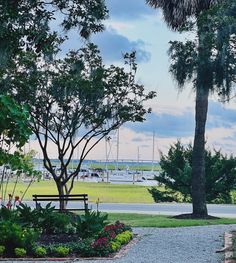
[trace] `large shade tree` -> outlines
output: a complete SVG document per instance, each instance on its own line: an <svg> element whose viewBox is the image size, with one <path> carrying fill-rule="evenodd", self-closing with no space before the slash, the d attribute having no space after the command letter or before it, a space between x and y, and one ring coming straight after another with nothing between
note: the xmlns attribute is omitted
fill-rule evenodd
<svg viewBox="0 0 236 263"><path fill-rule="evenodd" d="M229 61L229 57L234 60L235 52L235 48L232 44L232 30L229 32L229 25L232 25L234 17L232 12L227 12L228 8L227 4L231 5L233 1L174 1L148 0L147 3L156 8L162 8L164 17L168 25L175 30L194 29L197 36L196 41L187 41L186 43L176 42L172 42L169 52L172 60L172 64L170 69L181 89L187 81L193 80L193 86L196 91L195 118L195 129L192 160L192 175L191 192L193 207L192 217L207 217L205 185L205 160L204 156L205 148L205 128L207 116L209 92L215 88L223 90L223 95L228 95L232 85L232 81L229 76L233 76L232 65ZM216 4L227 3L221 7ZM226 19L222 21L222 14ZM221 18L221 24L217 18Z"/></svg>

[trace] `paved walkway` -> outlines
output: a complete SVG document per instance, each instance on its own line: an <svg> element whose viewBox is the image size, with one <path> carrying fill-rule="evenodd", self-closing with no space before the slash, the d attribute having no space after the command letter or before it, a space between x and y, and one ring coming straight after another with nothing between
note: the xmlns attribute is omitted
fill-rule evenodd
<svg viewBox="0 0 236 263"><path fill-rule="evenodd" d="M139 203L141 204L135 203L99 203L99 211L109 212L116 213L132 213L153 214L176 215L186 213L192 213L192 204L188 203L159 203L145 204ZM236 218L236 205L216 204L208 204L207 206L209 214L214 216L223 217L231 217ZM73 208L78 208L78 203L72 202L68 203L68 207ZM89 208L96 210L97 206L95 203L89 203ZM35 207L35 202L31 201L25 201L30 207ZM58 202L54 203L51 204L58 207ZM48 203L43 201L42 206L44 206ZM83 206L83 203L80 204Z"/></svg>
<svg viewBox="0 0 236 263"><path fill-rule="evenodd" d="M113 262L122 263L223 263L223 254L219 253L215 251L223 247L223 235L225 231L236 230L236 225L220 225L216 226L192 227L178 228L135 228L134 232L140 235L140 239L137 244L133 245L127 253L119 259L85 260L81 259L74 262L79 263L109 263ZM57 263L54 260L53 263Z"/></svg>

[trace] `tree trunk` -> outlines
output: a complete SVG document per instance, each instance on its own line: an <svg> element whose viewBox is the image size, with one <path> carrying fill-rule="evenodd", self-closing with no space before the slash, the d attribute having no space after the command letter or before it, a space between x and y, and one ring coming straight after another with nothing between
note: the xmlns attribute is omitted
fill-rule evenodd
<svg viewBox="0 0 236 263"><path fill-rule="evenodd" d="M57 188L58 189L58 193L59 195L63 195L66 194L64 190L64 187L62 183L60 182L56 182ZM60 200L59 207L60 211L64 210L66 208L67 202L66 202L62 200Z"/></svg>
<svg viewBox="0 0 236 263"><path fill-rule="evenodd" d="M192 212L193 217L200 218L207 217L208 213L206 204L205 181L206 181L205 174L205 128L207 116L208 107L208 103L209 89L202 87L197 87L196 92L195 118L195 130L193 150L192 161L192 190L191 192L192 196L193 214Z"/></svg>

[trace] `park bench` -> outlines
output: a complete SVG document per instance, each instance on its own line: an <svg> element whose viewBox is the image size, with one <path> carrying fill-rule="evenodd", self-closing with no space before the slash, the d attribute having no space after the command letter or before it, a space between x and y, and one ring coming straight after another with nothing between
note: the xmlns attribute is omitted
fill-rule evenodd
<svg viewBox="0 0 236 263"><path fill-rule="evenodd" d="M34 200L36 204L36 208L39 207L41 202L57 202L64 201L68 202L75 201L83 202L83 208L66 208L62 210L64 211L83 211L88 212L88 195L86 194L79 194L61 195L40 195L34 194L33 197L33 202ZM62 209L55 209L57 210L61 210Z"/></svg>

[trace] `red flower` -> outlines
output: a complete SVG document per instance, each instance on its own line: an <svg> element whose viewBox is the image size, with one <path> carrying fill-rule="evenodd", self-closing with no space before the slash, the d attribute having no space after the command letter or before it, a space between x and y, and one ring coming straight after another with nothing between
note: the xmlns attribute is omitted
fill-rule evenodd
<svg viewBox="0 0 236 263"><path fill-rule="evenodd" d="M11 209L12 205L10 201L6 204L6 208Z"/></svg>
<svg viewBox="0 0 236 263"><path fill-rule="evenodd" d="M20 201L20 197L19 196L15 196L15 202Z"/></svg>

